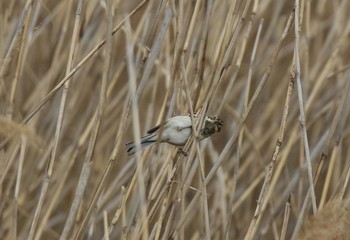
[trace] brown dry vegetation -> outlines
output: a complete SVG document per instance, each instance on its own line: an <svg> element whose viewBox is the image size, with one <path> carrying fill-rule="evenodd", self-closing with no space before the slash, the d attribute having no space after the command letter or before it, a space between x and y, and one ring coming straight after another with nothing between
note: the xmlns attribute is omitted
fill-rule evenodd
<svg viewBox="0 0 350 240"><path fill-rule="evenodd" d="M350 39L350 1L306 1L236 1L226 0L214 1L110 0L40 1L36 0L4 1L0 1L0 184L0 239L266 239L298 239L303 232L319 234L331 227L332 213L341 215L344 225L338 223L345 240L350 234L348 224L349 220L348 207L343 199L349 198L350 156L349 116L350 94ZM130 157L125 154L125 143L144 134L149 128L170 116L199 110L202 105L202 114L220 114L225 122L223 131L199 143L192 137L185 148L189 156L178 154L176 147L165 144L157 145ZM336 202L336 210L327 210L329 201ZM318 220L306 221L315 214Z"/></svg>

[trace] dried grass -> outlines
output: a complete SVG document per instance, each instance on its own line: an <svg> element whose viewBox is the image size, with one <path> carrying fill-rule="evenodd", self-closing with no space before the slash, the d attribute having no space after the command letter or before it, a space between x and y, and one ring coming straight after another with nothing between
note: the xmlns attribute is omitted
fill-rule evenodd
<svg viewBox="0 0 350 240"><path fill-rule="evenodd" d="M349 108L350 104L349 1L244 1L109 1L46 1L0 1L0 187L0 236L4 239L272 239L318 239L311 234L343 233L335 239L348 239L348 204L350 168ZM137 141L149 128L173 115L192 113L200 109L202 118L205 114L220 114L225 122L223 131L200 143L193 137L185 146L188 156L181 155L174 146L160 144L128 158L123 144L133 139Z"/></svg>
<svg viewBox="0 0 350 240"><path fill-rule="evenodd" d="M350 214L349 201L344 201L342 202L336 201L329 203L314 216L307 220L303 230L301 234L301 240L316 239L322 240L335 239L350 239L350 228L349 230L350 222Z"/></svg>

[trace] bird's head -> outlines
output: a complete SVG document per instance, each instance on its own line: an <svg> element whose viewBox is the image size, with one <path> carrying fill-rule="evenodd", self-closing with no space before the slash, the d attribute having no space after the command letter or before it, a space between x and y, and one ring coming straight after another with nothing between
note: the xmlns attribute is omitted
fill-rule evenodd
<svg viewBox="0 0 350 240"><path fill-rule="evenodd" d="M213 116L207 116L205 119L204 123L204 127L202 128L201 135L202 138L206 138L217 132L220 132L223 125L223 121L220 116L216 115L211 115Z"/></svg>
<svg viewBox="0 0 350 240"><path fill-rule="evenodd" d="M205 122L214 126L215 128L215 132L220 132L224 122L223 121L220 116L216 115L214 115L210 116L206 117L206 118Z"/></svg>

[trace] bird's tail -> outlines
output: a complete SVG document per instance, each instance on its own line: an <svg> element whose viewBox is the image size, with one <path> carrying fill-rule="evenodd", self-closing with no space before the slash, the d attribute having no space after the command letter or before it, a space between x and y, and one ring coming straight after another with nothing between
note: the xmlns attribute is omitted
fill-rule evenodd
<svg viewBox="0 0 350 240"><path fill-rule="evenodd" d="M141 150L156 143L157 141L157 135L155 134L150 134L152 135L148 135L142 138L141 139ZM136 150L137 150L136 145L134 141L125 144L126 149L127 147L127 151L128 155L132 155L135 154Z"/></svg>

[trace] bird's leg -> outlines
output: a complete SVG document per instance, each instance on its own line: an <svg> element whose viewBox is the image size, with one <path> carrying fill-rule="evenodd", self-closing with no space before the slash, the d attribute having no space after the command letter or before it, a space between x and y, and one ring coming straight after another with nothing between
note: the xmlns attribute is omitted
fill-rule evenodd
<svg viewBox="0 0 350 240"><path fill-rule="evenodd" d="M179 152L180 153L184 155L185 156L187 156L187 152L184 151L181 147L177 147Z"/></svg>

